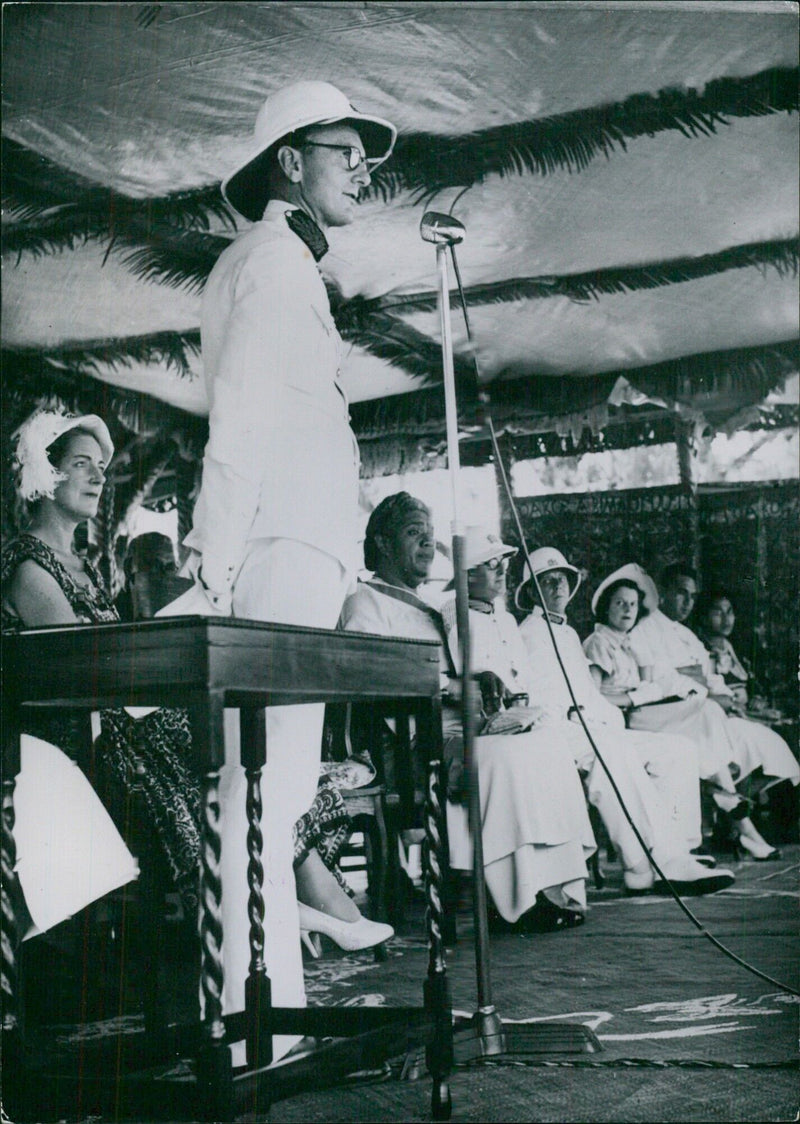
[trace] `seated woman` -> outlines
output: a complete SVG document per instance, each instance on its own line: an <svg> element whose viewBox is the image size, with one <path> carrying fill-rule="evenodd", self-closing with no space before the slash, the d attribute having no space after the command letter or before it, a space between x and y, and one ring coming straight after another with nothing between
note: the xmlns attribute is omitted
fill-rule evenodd
<svg viewBox="0 0 800 1124"><path fill-rule="evenodd" d="M481 790L485 879L500 919L531 931L556 930L582 923L585 909L586 858L596 848L578 775L570 760L553 746L550 738L535 731L517 732L534 724L537 714L505 712L485 720L474 745ZM450 697L457 686L452 678L442 618L417 592L430 571L435 547L430 509L405 492L387 497L370 515L364 547L365 564L375 575L346 600L342 616L342 627L357 631L439 642L443 675ZM471 870L472 857L464 807L448 801L448 821L452 866ZM460 746L460 710L446 701L444 712L445 756Z"/></svg>
<svg viewBox="0 0 800 1124"><path fill-rule="evenodd" d="M16 450L18 493L28 506L29 526L3 553L2 572L3 627L14 629L65 624L111 622L120 619L101 578L89 561L75 549L74 539L76 528L96 515L113 446L106 426L99 417L76 417L48 409L35 414L19 429ZM188 903L196 903L199 865L199 786L184 761L190 733L184 711L155 709L137 721L137 713L118 708L101 711L95 753L98 764L96 783L124 835L138 826L130 823L130 791L134 784L142 792L146 832L156 839L171 881ZM85 748L72 728L68 715L48 715L36 731L80 753Z"/></svg>
<svg viewBox="0 0 800 1124"><path fill-rule="evenodd" d="M758 687L746 661L739 659L730 639L736 620L732 600L723 588L702 590L697 599L692 617L694 631L705 647L708 654L711 674L719 678L731 693L732 706L728 711L729 716L748 720L750 727L747 731L760 750L759 767L747 777L747 791L750 796L757 794L763 804L775 799L778 805L784 803L787 826L796 820L797 789L800 773L795 756L786 742L771 726L771 722L780 716L780 712L771 709L767 699L760 694L754 696L751 692ZM753 739L753 723L760 723L763 727Z"/></svg>
<svg viewBox="0 0 800 1124"><path fill-rule="evenodd" d="M23 938L47 931L100 897L138 877L137 865L86 777L67 755L44 739L23 732L21 739L21 766L14 791L16 871L22 898L17 917ZM32 533L13 543L1 560L3 630L76 619L50 570L57 570L77 598L91 597L94 586L94 571L73 564L65 529L60 535L60 524L74 529L73 517L87 518L96 513L106 466L114 451L107 428L99 417L69 418L62 414L48 412L35 415L16 432L15 485L20 500L36 506ZM43 450L59 443L51 464Z"/></svg>
<svg viewBox="0 0 800 1124"><path fill-rule="evenodd" d="M723 588L702 590L698 596L691 619L695 633L704 645L709 655L711 669L714 674L721 676L732 695L736 710L741 714L759 720L762 713L768 725L771 712L764 704L766 700L760 695L751 697L751 690L758 687L748 664L737 655L730 638L735 625L736 617L731 598Z"/></svg>
<svg viewBox="0 0 800 1124"><path fill-rule="evenodd" d="M669 732L684 735L696 744L699 753L700 777L715 786L714 801L731 817L739 843L753 857L761 861L779 857L779 853L765 841L747 815L748 804L737 794L730 767L736 755L727 733L725 713L695 680L673 672L668 681L652 681L648 669L640 669L631 650L628 634L648 610L646 602L649 579L640 566L629 564L612 573L600 584L591 601L596 622L593 631L583 644L592 676L605 697L626 712L628 725L631 729Z"/></svg>

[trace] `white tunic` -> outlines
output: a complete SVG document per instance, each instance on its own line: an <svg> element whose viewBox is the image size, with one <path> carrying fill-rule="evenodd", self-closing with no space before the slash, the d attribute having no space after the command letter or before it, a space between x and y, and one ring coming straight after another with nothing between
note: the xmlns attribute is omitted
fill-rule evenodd
<svg viewBox="0 0 800 1124"><path fill-rule="evenodd" d="M262 219L232 243L217 260L204 290L201 337L203 360L209 403L209 438L204 457L201 488L187 545L202 555L204 580L211 589L222 593L232 587L244 559L248 542L277 537L304 542L337 558L347 568L356 570L359 451L349 424L348 404L339 379L341 339L332 318L326 288L309 249L287 224L285 214L293 205L272 199Z"/></svg>
<svg viewBox="0 0 800 1124"><path fill-rule="evenodd" d="M536 730L522 735L477 737L474 742L481 796L485 880L498 910L506 920L514 921L533 905L540 890L560 888L564 899L585 907L586 857L596 849L580 782L573 764L548 737ZM346 629L441 642L441 635L429 614L362 583L346 601L341 621ZM451 866L469 870L472 860L465 807L447 803ZM448 667L443 653L441 666Z"/></svg>
<svg viewBox="0 0 800 1124"><path fill-rule="evenodd" d="M655 610L637 624L630 634L631 648L641 666L654 665L657 675L674 673L677 668L694 664L699 665L709 690L714 695L732 697L733 693L721 674L714 670L710 654L700 639L686 626L669 618L659 610ZM800 781L800 766L786 742L774 731L758 722L729 714L725 720L733 752L732 760L738 770L738 779L743 779L760 767L766 777L773 778L773 782L786 779L796 786Z"/></svg>

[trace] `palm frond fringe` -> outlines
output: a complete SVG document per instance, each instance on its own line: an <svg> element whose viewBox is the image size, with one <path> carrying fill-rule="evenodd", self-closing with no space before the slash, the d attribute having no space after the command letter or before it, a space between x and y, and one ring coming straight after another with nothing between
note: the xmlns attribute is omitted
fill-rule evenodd
<svg viewBox="0 0 800 1124"><path fill-rule="evenodd" d="M445 187L474 185L492 174L507 175L528 172L544 175L560 170L581 171L599 156L626 149L627 141L672 129L687 137L711 134L732 119L798 111L798 69L778 66L744 78L719 78L708 83L701 94L692 89L671 89L633 95L623 101L453 136L421 132L400 136L391 161L376 171L371 191L387 200L407 189L427 199ZM150 237L164 227L209 231L212 216L234 230L237 221L223 200L216 184L142 200L93 183L12 140L5 140L1 194L13 221L3 227L3 252L46 252L78 243L91 237L132 240L131 223Z"/></svg>
<svg viewBox="0 0 800 1124"><path fill-rule="evenodd" d="M518 422L525 416L544 415L551 417L574 415L605 403L617 379L622 376L634 387L649 396L661 398L671 403L690 402L698 396L725 393L745 394L752 403L760 402L772 391L782 387L787 377L798 370L800 350L796 339L765 346L701 353L647 366L579 377L541 376L494 381L488 388L492 414L498 425L507 420ZM360 437L373 439L392 434L420 434L439 432L444 424L444 404L441 388L425 388L402 395L351 404L351 413L354 429ZM479 424L483 408L460 401L460 421L465 425Z"/></svg>
<svg viewBox="0 0 800 1124"><path fill-rule="evenodd" d="M11 219L3 225L2 253L43 253L80 244L90 238L115 239L145 243L163 229L209 231L214 218L234 232L237 221L221 195L217 184L171 193L162 197L135 198L77 175L19 143L6 138L3 142L3 159L0 180L3 203Z"/></svg>
<svg viewBox="0 0 800 1124"><path fill-rule="evenodd" d="M492 283L465 287L464 294L468 304L481 305L526 299L566 297L575 302L585 302L603 296L656 288L706 277L729 270L756 267L763 272L772 267L781 276L797 276L800 263L800 238L753 243L731 247L717 253L646 263L642 265L613 267L566 275L545 275L526 278L514 278ZM428 291L401 297L389 296L363 302L362 315L369 317L374 309L397 314L432 310L437 307L437 291ZM455 290L451 295L451 306L458 307L458 296Z"/></svg>
<svg viewBox="0 0 800 1124"><path fill-rule="evenodd" d="M415 192L420 199L429 198L446 187L464 187L483 181L490 173L502 176L527 172L545 175L561 170L580 172L599 156L626 149L628 141L666 131L677 131L687 138L712 134L729 120L798 110L798 68L774 67L744 78L721 78L710 81L703 90L667 88L654 93L637 93L622 101L552 116L489 128L465 135L406 134L399 138L391 160L376 170L371 190L387 201L403 190Z"/></svg>
<svg viewBox="0 0 800 1124"><path fill-rule="evenodd" d="M641 392L673 402L688 402L700 395L728 392L746 395L753 404L783 385L787 376L798 369L798 341L793 339L766 346L702 353L648 366L580 377L542 376L495 381L489 388L493 415L498 423L537 415L568 416L604 403L620 374ZM55 349L45 353L32 349L2 349L3 400L58 394L86 412L106 412L110 409L130 428L141 430L147 413L150 425L202 430L206 422L148 396L112 386L90 375L104 365L128 361L156 362L158 357L188 371L188 355L199 350L199 332L169 333ZM378 335L354 334L351 340L399 368L428 381L428 385L408 393L350 405L355 432L366 440L384 435L440 432L445 421L442 388L430 384L441 378L439 347L419 333L387 317ZM476 402L471 364L463 355L455 360L463 425L481 425L482 406Z"/></svg>
<svg viewBox="0 0 800 1124"><path fill-rule="evenodd" d="M48 371L70 372L76 376L93 371L98 372L101 367L130 366L133 362L148 365L163 365L174 370L182 377L193 377L189 358L200 354L200 330L190 330L184 332L166 331L116 339L88 340L46 349L27 347L2 349L2 363L4 378L15 372L23 377L46 376Z"/></svg>

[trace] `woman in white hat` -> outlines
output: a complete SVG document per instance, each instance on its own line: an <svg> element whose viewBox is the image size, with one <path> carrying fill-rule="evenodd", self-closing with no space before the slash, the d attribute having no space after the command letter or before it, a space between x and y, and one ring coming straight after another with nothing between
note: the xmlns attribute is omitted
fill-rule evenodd
<svg viewBox="0 0 800 1124"><path fill-rule="evenodd" d="M201 328L202 354L209 404L209 435L192 529L184 544L192 550L187 569L207 612L312 627L333 628L357 565L359 456L340 376L342 342L332 317L327 292L317 264L328 250L326 231L353 222L372 171L390 155L397 131L389 122L356 109L339 89L323 81L300 81L271 93L257 116L252 146L221 186L226 200L252 224L220 256L205 287ZM302 1006L305 1002L298 916L292 862L292 828L313 801L319 768L323 707L269 707L266 720L269 751L263 782L267 969L276 1006ZM250 957L244 772L233 767L223 771L220 790L224 808L222 860L225 992L225 1013L242 1010ZM278 1059L293 1040L281 1036L272 1041ZM233 712L225 732L232 745L239 736ZM233 1064L244 1058L237 1045Z"/></svg>
<svg viewBox="0 0 800 1124"><path fill-rule="evenodd" d="M553 547L541 547L529 555L535 583L529 577L516 591L517 606L533 604L533 610L519 628L530 662L531 702L545 706L553 719L563 723L563 742L570 747L575 763L584 776L588 799L598 810L624 866L624 883L629 892L661 891L648 858L627 821L608 776L574 713L577 705L629 811L661 871L681 893L700 894L723 889L734 881L730 871L711 871L688 852L702 845L698 752L690 739L673 734L626 730L622 712L601 694L593 678L578 635L567 621L567 607L581 583L581 572Z"/></svg>
<svg viewBox="0 0 800 1124"><path fill-rule="evenodd" d="M725 713L692 678L675 673L667 680L645 678L648 670L639 668L627 634L658 602L654 585L639 565L629 564L615 571L600 583L592 598L592 608L596 622L593 631L583 644L593 678L606 698L626 712L626 722L631 729L658 731L682 734L694 742L698 750L700 777L715 786L714 800L722 811L730 816L740 844L755 858L763 861L779 854L763 838L747 815L748 804L737 793L730 769L736 755L727 731Z"/></svg>
<svg viewBox="0 0 800 1124"><path fill-rule="evenodd" d="M87 560L74 551L73 537L76 526L96 513L113 447L106 425L96 415L74 416L59 410L36 411L17 431L15 464L17 496L33 510L28 531L9 544L2 557L2 612L4 632L22 627L118 619L98 576ZM49 741L24 733L21 738L21 768L14 791L16 872L23 900L17 917L22 938L47 931L98 898L137 877L137 865L86 777L70 758Z"/></svg>

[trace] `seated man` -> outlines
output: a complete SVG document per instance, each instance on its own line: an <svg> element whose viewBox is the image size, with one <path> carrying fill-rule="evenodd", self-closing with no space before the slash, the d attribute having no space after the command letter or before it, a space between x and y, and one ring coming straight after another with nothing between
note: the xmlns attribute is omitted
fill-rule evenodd
<svg viewBox="0 0 800 1124"><path fill-rule="evenodd" d="M553 744L551 738L536 731L509 736L494 732L494 727L508 725L503 714L485 724L475 742L475 762L480 780L485 879L500 918L535 931L560 929L581 923L585 914L585 858L596 849L579 779L570 761ZM364 548L365 564L375 575L345 601L341 625L351 630L439 642L444 680L453 691L441 616L416 593L430 572L435 546L430 509L404 492L386 498L373 512L368 523ZM472 861L464 806L448 803L448 822L452 866L470 870ZM445 753L460 745L459 708L445 705Z"/></svg>
<svg viewBox="0 0 800 1124"><path fill-rule="evenodd" d="M694 679L727 714L726 730L733 752L732 763L737 767L739 783L759 768L772 784L786 779L796 786L800 781L800 766L788 746L779 735L765 726L737 715L734 693L722 676L713 671L710 655L702 642L684 623L690 617L698 591L698 580L695 571L685 564L674 564L665 568L661 576L658 605L631 630L630 637L631 648L640 666L653 667L654 677L660 678L677 673ZM758 853L757 858L768 857Z"/></svg>
<svg viewBox="0 0 800 1124"><path fill-rule="evenodd" d="M471 656L474 671L492 670L513 692L524 692L542 716L539 721L542 734L587 776L588 799L596 806L623 861L625 886L632 892L646 892L654 887L654 875L646 853L625 817L612 785L579 724L567 720L572 704L541 614L528 619L524 633L501 603L506 584L503 556L514 552L477 527L467 529L466 548L470 602ZM566 624L563 613L571 592L577 588L579 574L557 553L548 548L533 556L557 580L547 584L558 592L551 599L560 638L566 639L565 650L572 635L581 659L571 658L568 673L576 675L579 704L592 711L589 717L601 751L632 817L661 869L680 892L694 894L713 892L733 883L730 871L711 871L688 853L691 845L699 842L699 785L696 756L690 743L676 747L670 743L651 747L652 769L659 779L655 783L619 726L618 716L605 714L606 705L593 686L587 691L584 680L591 679L577 636ZM455 621L454 602L443 604L442 613L453 642Z"/></svg>

